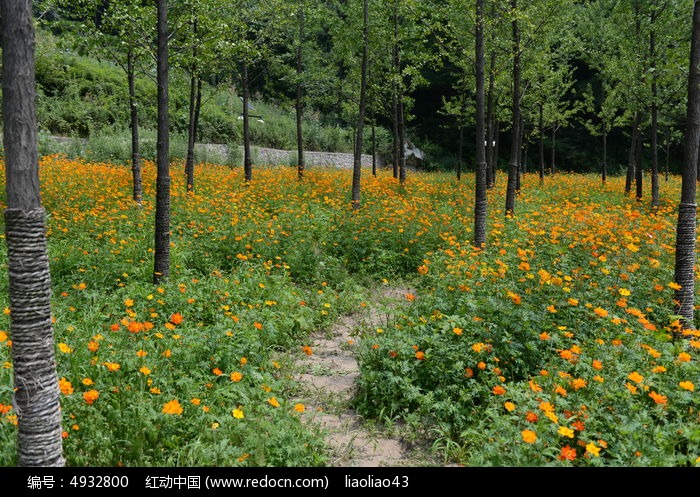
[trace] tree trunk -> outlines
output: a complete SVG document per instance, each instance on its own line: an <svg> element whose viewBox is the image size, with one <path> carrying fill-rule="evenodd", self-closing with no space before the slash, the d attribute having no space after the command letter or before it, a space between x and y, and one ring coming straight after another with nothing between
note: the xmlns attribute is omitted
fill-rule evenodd
<svg viewBox="0 0 700 497"><path fill-rule="evenodd" d="M169 162L169 120L168 107L169 103L168 22L167 0L157 0L157 40L158 44L157 55L157 98L158 106L157 129L157 168L156 191L155 236L154 271L154 283L158 284L169 277L170 255L170 185Z"/></svg>
<svg viewBox="0 0 700 497"><path fill-rule="evenodd" d="M375 177L377 174L376 139L376 124L373 117L371 129L372 149L372 173Z"/></svg>
<svg viewBox="0 0 700 497"><path fill-rule="evenodd" d="M511 10L514 16L512 23L512 48L513 70L512 115L511 149L508 170L508 175L506 195L505 213L506 217L514 217L515 209L516 186L518 173L519 137L520 115L520 35L519 24L517 18L517 0L511 0Z"/></svg>
<svg viewBox="0 0 700 497"><path fill-rule="evenodd" d="M458 181L461 181L462 160L463 154L463 141L464 135L462 123L460 122L459 126L458 135L458 152L457 159L456 176Z"/></svg>
<svg viewBox="0 0 700 497"><path fill-rule="evenodd" d="M197 102L197 91L199 78L197 74L197 49L196 44L192 47L193 62L190 71L190 87L188 133L188 145L185 165L186 187L186 192L192 192L194 188L194 168L195 128L195 118ZM195 20L192 24L194 34L196 39L197 33L197 23Z"/></svg>
<svg viewBox="0 0 700 497"><path fill-rule="evenodd" d="M246 184L252 181L252 159L250 139L249 116L249 108L250 94L248 70L248 65L247 61L242 61L242 80L243 102L243 132L244 154L244 174Z"/></svg>
<svg viewBox="0 0 700 497"><path fill-rule="evenodd" d="M476 161L475 196L474 221L474 236L473 245L478 248L484 248L486 244L487 193L487 170L485 142L484 74L485 59L484 52L484 0L476 0L476 35L475 45L476 59L475 66L476 88Z"/></svg>
<svg viewBox="0 0 700 497"><path fill-rule="evenodd" d="M556 173L556 139L557 123L555 122L552 128L552 134L551 138L552 142L551 155L551 172L552 174Z"/></svg>
<svg viewBox="0 0 700 497"><path fill-rule="evenodd" d="M487 116L486 120L487 126L487 142L486 146L487 166L487 189L493 188L495 180L494 174L495 164L495 124L494 111L493 92L495 65L495 53L492 52L491 56L489 80L489 86L487 96Z"/></svg>
<svg viewBox="0 0 700 497"><path fill-rule="evenodd" d="M682 171L682 190L678 214L675 259L675 274L674 281L681 287L674 292L675 314L682 316L683 325L687 328L694 329L694 293L695 273L696 209L696 190L698 155L698 148L700 141L700 0L694 0L692 34L688 88L687 114L684 141Z"/></svg>
<svg viewBox="0 0 700 497"><path fill-rule="evenodd" d="M650 51L651 70L652 72L651 90L652 94L651 119L651 181L652 197L651 204L652 208L656 208L660 205L659 192L658 165L658 138L657 134L658 130L658 115L657 92L656 56L655 39L655 30L656 10L652 7L651 14Z"/></svg>
<svg viewBox="0 0 700 497"><path fill-rule="evenodd" d="M540 161L539 172L540 182L543 183L545 176L544 153L544 141L543 118L543 105L541 102L539 105L539 121L538 125L539 129L539 163Z"/></svg>
<svg viewBox="0 0 700 497"><path fill-rule="evenodd" d="M602 133L603 155L602 167L602 171L601 175L602 183L605 183L607 179L607 128L606 123L607 122L603 121L602 126L603 126Z"/></svg>
<svg viewBox="0 0 700 497"><path fill-rule="evenodd" d="M643 173L642 158L643 142L641 133L641 129L639 129L637 136L635 155L635 174L636 196L636 201L641 201L643 196Z"/></svg>
<svg viewBox="0 0 700 497"><path fill-rule="evenodd" d="M135 79L134 56L133 52L130 48L127 53L127 75L129 91L130 119L132 158L133 200L140 206L142 202L143 193L139 141L138 107L136 98Z"/></svg>
<svg viewBox="0 0 700 497"><path fill-rule="evenodd" d="M190 82L189 113L188 130L188 143L185 167L186 183L186 190L191 193L194 189L194 158L195 136L195 119L197 95L197 80L198 80L193 67Z"/></svg>
<svg viewBox="0 0 700 497"><path fill-rule="evenodd" d="M360 96L358 116L353 165L352 196L352 207L356 210L360 208L361 172L361 163L363 146L363 136L366 107L367 79L369 52L369 27L368 0L363 0L363 49L361 67L361 75Z"/></svg>
<svg viewBox="0 0 700 497"><path fill-rule="evenodd" d="M46 213L41 204L38 160L35 73L35 37L32 3L28 0L3 0L1 4L2 32L2 48L3 137L6 172L5 238L7 246L10 310L10 327L14 382L13 405L17 416L18 436L18 466L64 466L62 439L60 394L56 369L51 308L51 281L46 236Z"/></svg>
<svg viewBox="0 0 700 497"><path fill-rule="evenodd" d="M393 150L393 161L392 168L393 178L398 179L398 166L400 158L399 145L398 116L398 106L397 85L393 82L393 94L392 96L393 100L392 105L393 123L393 144L392 142Z"/></svg>
<svg viewBox="0 0 700 497"><path fill-rule="evenodd" d="M636 112L631 130L629 154L628 155L628 163L625 186L625 194L629 195L631 192L632 183L635 177L635 165L636 143L638 139L638 128L641 120L641 116L639 112Z"/></svg>
<svg viewBox="0 0 700 497"><path fill-rule="evenodd" d="M297 146L297 167L298 179L303 180L305 168L304 152L302 123L303 115L303 84L302 80L303 68L303 53L304 27L304 13L303 8L301 5L298 10L299 23L298 42L296 57L297 57L296 70L297 79L296 92L296 124Z"/></svg>
<svg viewBox="0 0 700 497"><path fill-rule="evenodd" d="M500 122L497 118L495 121L494 153L492 168L492 178L494 185L497 178L498 166L499 155L500 139Z"/></svg>

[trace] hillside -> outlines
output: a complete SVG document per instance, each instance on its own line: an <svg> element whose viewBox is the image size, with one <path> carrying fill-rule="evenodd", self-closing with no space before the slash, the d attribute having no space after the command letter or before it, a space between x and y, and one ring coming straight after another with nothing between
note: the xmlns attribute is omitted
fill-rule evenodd
<svg viewBox="0 0 700 497"><path fill-rule="evenodd" d="M124 70L110 62L79 54L65 47L61 39L40 30L37 37L37 63L38 117L41 134L40 147L43 154L60 152L72 157L83 156L89 160L127 162L130 156L130 140L127 78ZM204 83L203 88L202 107L198 130L199 142L215 145L209 148L197 147L200 152L199 160L210 160L225 164L237 164L241 161L242 123L239 114L240 100L234 85ZM253 147L280 150L296 150L295 111L290 103L268 101L262 93L256 93L251 108L250 130ZM310 152L352 153L353 129L335 119L307 109L304 121L304 148ZM170 92L171 156L175 159L186 157L189 81L184 72L175 68L171 72ZM147 159L155 159L156 85L146 73L137 78L136 90L139 101L139 114L142 156ZM389 150L389 132L382 128L376 128L378 155L385 157ZM371 130L367 129L364 153L372 153ZM65 137L60 142L55 141L52 136Z"/></svg>

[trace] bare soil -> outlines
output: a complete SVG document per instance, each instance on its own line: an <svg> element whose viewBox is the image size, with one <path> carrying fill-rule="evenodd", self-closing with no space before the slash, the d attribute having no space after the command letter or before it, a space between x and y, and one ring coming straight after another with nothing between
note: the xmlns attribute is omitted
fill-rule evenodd
<svg viewBox="0 0 700 497"><path fill-rule="evenodd" d="M406 294L415 293L412 289L383 287L377 290L371 304L343 317L329 330L316 332L311 338L312 355L301 353L297 361L297 378L301 387L301 401L307 406L302 419L313 426L321 429L325 435L329 451L330 467L367 467L432 466L437 465L425 453L408 444L393 430L389 432L364 421L360 415L351 408L350 402L355 393L355 382L360 373L354 352L362 337L362 333L384 326L393 318L393 313L407 302Z"/></svg>

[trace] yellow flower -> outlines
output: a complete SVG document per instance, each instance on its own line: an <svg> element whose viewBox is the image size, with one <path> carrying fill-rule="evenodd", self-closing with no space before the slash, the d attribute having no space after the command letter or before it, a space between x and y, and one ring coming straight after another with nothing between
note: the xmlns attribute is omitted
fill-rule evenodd
<svg viewBox="0 0 700 497"><path fill-rule="evenodd" d="M163 413L173 415L180 415L183 413L183 409L177 399L174 399L164 404L162 411Z"/></svg>
<svg viewBox="0 0 700 497"><path fill-rule="evenodd" d="M58 346L59 349L62 353L69 354L74 350L66 344L64 343L59 343Z"/></svg>
<svg viewBox="0 0 700 497"><path fill-rule="evenodd" d="M683 381L679 383L679 386L683 389L690 391L694 391L694 384L690 381Z"/></svg>
<svg viewBox="0 0 700 497"><path fill-rule="evenodd" d="M669 284L668 282L668 287L674 290L680 290L682 286L674 282L670 282Z"/></svg>
<svg viewBox="0 0 700 497"><path fill-rule="evenodd" d="M608 315L608 311L600 307L596 307L594 310L594 312L597 316L602 317L607 317Z"/></svg>
<svg viewBox="0 0 700 497"><path fill-rule="evenodd" d="M232 372L230 376L230 380L234 382L240 382L242 379L243 375L239 372Z"/></svg>
<svg viewBox="0 0 700 497"><path fill-rule="evenodd" d="M599 455L601 448L596 446L595 443L591 442L586 445L586 452L590 454L595 457L599 457Z"/></svg>
<svg viewBox="0 0 700 497"><path fill-rule="evenodd" d="M4 331L0 331L0 343L4 342L7 340L8 336L6 332Z"/></svg>
<svg viewBox="0 0 700 497"><path fill-rule="evenodd" d="M108 362L104 362L104 367L105 365L109 372L114 372L120 369L120 364L116 363Z"/></svg>
<svg viewBox="0 0 700 497"><path fill-rule="evenodd" d="M294 405L294 410L299 413L303 413L305 410L305 405L302 403L298 403Z"/></svg>
<svg viewBox="0 0 700 497"><path fill-rule="evenodd" d="M276 398L275 397L271 397L266 401L274 407L279 407L280 405Z"/></svg>
<svg viewBox="0 0 700 497"><path fill-rule="evenodd" d="M505 409L509 412L513 412L516 408L516 405L512 402L508 401L504 403L504 405Z"/></svg>
<svg viewBox="0 0 700 497"><path fill-rule="evenodd" d="M147 376L151 373L151 371L148 367L144 366L138 370L143 374Z"/></svg>
<svg viewBox="0 0 700 497"><path fill-rule="evenodd" d="M242 410L240 407L235 409L232 412L233 417L237 419L243 419L245 416Z"/></svg>
<svg viewBox="0 0 700 497"><path fill-rule="evenodd" d="M535 442L537 438L537 436L535 432L531 430L523 430L522 432L521 430L521 435L524 442L527 443L531 444Z"/></svg>
<svg viewBox="0 0 700 497"><path fill-rule="evenodd" d="M574 437L574 430L564 426L560 426L558 430L558 432L560 435L572 438Z"/></svg>
<svg viewBox="0 0 700 497"><path fill-rule="evenodd" d="M452 331L457 335L462 335L463 331L463 329L458 327L454 327Z"/></svg>

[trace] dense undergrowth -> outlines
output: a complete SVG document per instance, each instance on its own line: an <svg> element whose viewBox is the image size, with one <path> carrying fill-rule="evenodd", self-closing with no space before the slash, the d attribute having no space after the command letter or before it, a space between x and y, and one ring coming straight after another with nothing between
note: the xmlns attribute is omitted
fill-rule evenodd
<svg viewBox="0 0 700 497"><path fill-rule="evenodd" d="M482 252L471 248L473 175L460 182L442 173L413 173L402 187L386 170L375 177L364 171L361 210L350 209L351 176L347 171L312 169L300 183L291 167L256 167L251 184L245 184L240 168L198 164L194 194L185 193L181 163L173 163L171 274L166 284L153 286L154 165L145 163L143 207L132 204L129 167L49 156L41 162L42 200L48 215L55 337L64 417L64 447L69 465L238 466L324 466L327 462L321 433L303 424L292 372L294 355L306 353L310 332L330 326L341 315L368 304L372 286L410 283L416 292L406 295L407 305L382 328L358 330L361 374L354 406L366 418L388 423L400 422L408 440L430 447L445 460L471 466L697 466L700 456L698 336L683 332L672 314L675 207L681 182L675 177L662 184L663 206L656 211L623 195L623 179L560 174L540 182L534 175L524 175L513 220L503 218L504 175L489 193L488 245ZM16 414L11 407L12 373L8 308L0 322L0 466L15 464ZM7 307L6 273L0 295Z"/></svg>

